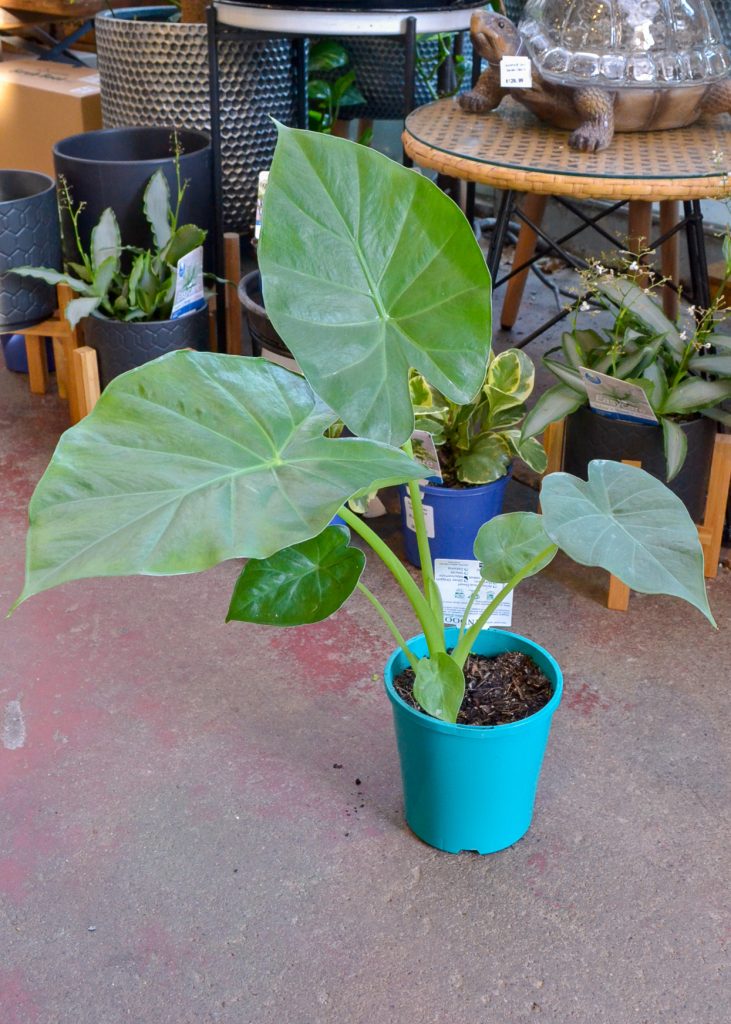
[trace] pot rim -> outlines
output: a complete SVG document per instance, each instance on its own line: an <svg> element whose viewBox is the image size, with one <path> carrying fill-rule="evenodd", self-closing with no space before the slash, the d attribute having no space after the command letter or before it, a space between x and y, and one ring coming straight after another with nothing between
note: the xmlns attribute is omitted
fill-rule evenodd
<svg viewBox="0 0 731 1024"><path fill-rule="evenodd" d="M53 154L70 163L97 165L112 163L116 166L139 165L159 166L164 161L174 162L174 154L149 158L119 159L112 160L107 157L96 158L92 155L82 157L65 152L63 146L81 140L89 144L95 139L114 135L141 136L165 133L169 135L174 132L191 136L197 136L202 145L195 149L182 152L180 156L181 163L204 152L211 147L211 134L203 130L172 125L174 126L136 126L99 129L67 136L53 145Z"/></svg>
<svg viewBox="0 0 731 1024"><path fill-rule="evenodd" d="M7 175L36 179L39 186L44 186L31 194L4 200L0 198L0 207L13 205L36 198L51 191L55 191L56 183L54 179L44 173L33 170L29 170L12 168L0 168L0 177Z"/></svg>
<svg viewBox="0 0 731 1024"><path fill-rule="evenodd" d="M121 21L126 23L135 22L159 25L169 24L175 28L182 27L188 29L196 27L206 30L206 23L200 24L183 23L178 21L173 22L168 20L179 10L173 3L160 3L148 7L132 4L125 7L98 11L94 19L102 18L108 21ZM130 16L132 12L139 16L134 17ZM164 18L158 19L162 14L166 14Z"/></svg>
<svg viewBox="0 0 731 1024"><path fill-rule="evenodd" d="M427 495L448 498L456 498L478 495L497 485L503 484L512 476L513 462L512 460L505 473L495 480L485 484L457 488L427 483L418 483L423 495ZM406 484L400 486L406 488Z"/></svg>
<svg viewBox="0 0 731 1024"><path fill-rule="evenodd" d="M450 723L441 721L413 708L404 701L397 692L390 677L394 675L395 662L404 655L400 648L396 648L389 658L384 669L384 681L387 694L391 702L410 715L416 723L423 728L456 735L463 734L484 740L499 730L504 734L509 730L518 730L534 723L542 717L551 718L561 700L563 688L563 675L559 664L546 648L524 636L512 631L494 628L488 628L481 631L480 636L485 633L496 634L517 639L524 645L540 653L547 661L553 676L554 690L549 702L533 714L516 722L489 726L481 726ZM457 627L448 627L445 631L445 638L456 640ZM406 640L407 647L424 637L423 632Z"/></svg>

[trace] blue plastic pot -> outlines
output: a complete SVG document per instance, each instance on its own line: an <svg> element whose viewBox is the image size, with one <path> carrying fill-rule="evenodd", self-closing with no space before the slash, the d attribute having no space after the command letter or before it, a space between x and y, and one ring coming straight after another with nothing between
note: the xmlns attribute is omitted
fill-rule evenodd
<svg viewBox="0 0 731 1024"><path fill-rule="evenodd" d="M0 337L0 343L6 367L9 371L25 374L29 373L25 340L24 335L13 334ZM51 339L46 339L46 355L48 368L51 373L55 370L53 349Z"/></svg>
<svg viewBox="0 0 731 1024"><path fill-rule="evenodd" d="M474 559L473 547L476 535L482 525L502 512L506 488L511 474L510 468L507 474L494 482L476 487L454 489L436 485L420 485L423 505L430 510L433 517L434 535L428 539L432 559ZM405 499L408 492L404 485L399 490L405 550L408 561L417 567L421 566L415 532L407 526Z"/></svg>
<svg viewBox="0 0 731 1024"><path fill-rule="evenodd" d="M392 682L409 664L401 650L394 651L385 668L385 684L392 706L402 776L406 821L414 833L427 844L446 852L474 851L484 855L501 850L521 839L531 824L537 784L553 714L561 699L563 682L559 665L545 649L518 634L489 628L480 634L472 650L492 657L506 651L522 651L532 658L553 684L553 695L549 703L532 716L515 723L490 727L455 725L439 721L411 708L397 695ZM408 641L408 646L418 657L428 653L425 638L421 635ZM444 630L448 647L457 641L456 627Z"/></svg>

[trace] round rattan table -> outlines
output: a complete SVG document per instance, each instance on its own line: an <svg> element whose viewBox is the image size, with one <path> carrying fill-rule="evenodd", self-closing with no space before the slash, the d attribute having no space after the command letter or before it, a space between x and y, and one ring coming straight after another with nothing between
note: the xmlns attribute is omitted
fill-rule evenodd
<svg viewBox="0 0 731 1024"><path fill-rule="evenodd" d="M504 100L498 109L482 116L463 112L455 99L446 99L420 107L407 116L402 139L405 153L418 165L449 177L492 186L503 191L487 258L495 286L509 281L501 316L503 327L513 327L528 269L539 258L534 255L537 237L574 266L585 265L561 246L579 231L573 230L556 241L540 229L546 197L553 196L591 227L612 240L598 225L605 213L589 218L573 205L573 200L602 200L612 204L607 214L627 202L630 210L628 245L636 250L661 248L663 276L677 281L677 232L684 227L687 239L693 299L700 308L707 308L710 301L700 199L731 197L731 176L725 169L731 165L731 116L722 115L679 130L617 134L607 150L591 154L575 152L568 147L568 133L543 124L514 100ZM511 272L498 280L500 260L513 212L523 221ZM650 239L652 202L660 202L660 237ZM677 292L666 290L666 311L671 314L677 303ZM515 208L516 193L524 193L522 208ZM682 220L678 214L680 200L685 211ZM526 344L543 331L537 331L521 344Z"/></svg>

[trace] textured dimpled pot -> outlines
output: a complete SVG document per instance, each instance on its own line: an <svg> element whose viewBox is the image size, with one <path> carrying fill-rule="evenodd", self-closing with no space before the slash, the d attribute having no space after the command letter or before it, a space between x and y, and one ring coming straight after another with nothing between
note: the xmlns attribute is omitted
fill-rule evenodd
<svg viewBox="0 0 731 1024"><path fill-rule="evenodd" d="M530 640L512 632L490 629L481 631L472 652L492 656L508 651L518 651L529 655L551 681L553 697L540 711L516 723L489 727L457 725L440 721L409 707L398 695L392 682L408 665L402 650L394 651L384 671L386 691L391 701L403 784L405 818L412 831L427 844L448 853L472 851L482 854L494 853L516 843L527 831L531 823L537 784L553 715L561 699L563 685L560 667L547 650ZM426 639L421 635L408 641L408 647L418 658L427 654ZM456 627L444 630L448 648L458 639Z"/></svg>

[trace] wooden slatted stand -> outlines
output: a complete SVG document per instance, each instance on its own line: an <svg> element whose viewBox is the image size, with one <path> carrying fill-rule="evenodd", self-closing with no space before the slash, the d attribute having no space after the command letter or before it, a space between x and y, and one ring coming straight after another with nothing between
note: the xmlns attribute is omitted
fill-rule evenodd
<svg viewBox="0 0 731 1024"><path fill-rule="evenodd" d="M717 577L727 502L731 485L731 435L716 434L703 522L697 526L704 557L704 576L709 579ZM565 420L548 425L544 435L544 444L548 459L546 474L562 469L565 438ZM610 576L607 606L611 609L626 611L629 603L630 588L614 576ZM628 464L635 465L640 463L623 460Z"/></svg>

